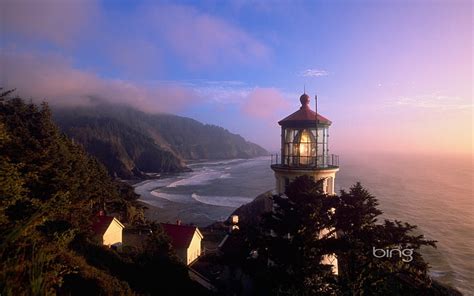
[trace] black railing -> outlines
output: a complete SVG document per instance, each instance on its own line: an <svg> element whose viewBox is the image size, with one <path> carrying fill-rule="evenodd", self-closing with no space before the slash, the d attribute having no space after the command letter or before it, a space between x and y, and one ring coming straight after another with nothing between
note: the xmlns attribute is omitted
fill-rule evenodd
<svg viewBox="0 0 474 296"><path fill-rule="evenodd" d="M271 154L271 165L274 166L302 168L322 168L339 167L339 156L334 154L313 156L307 156L285 155L282 157L278 154Z"/></svg>

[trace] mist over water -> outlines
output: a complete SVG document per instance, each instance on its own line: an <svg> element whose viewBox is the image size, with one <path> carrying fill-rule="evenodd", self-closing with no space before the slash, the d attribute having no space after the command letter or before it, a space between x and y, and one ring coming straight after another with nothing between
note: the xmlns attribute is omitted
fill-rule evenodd
<svg viewBox="0 0 474 296"><path fill-rule="evenodd" d="M360 155L341 155L339 172L336 177L336 190L347 189L358 181L379 199L379 207L383 212L382 219L395 219L417 225L419 233L429 239L438 240L437 249L427 248L422 250L424 257L432 267L431 272L432 276L461 290L464 294L469 295L474 291L474 263L473 259L474 205L472 188L473 174L472 159L425 156L358 154ZM178 218L187 223L195 223L202 226L227 218L237 207L252 200L259 194L274 188L275 183L269 156L247 160L240 159L192 164L193 172L181 174L164 179L144 181L136 186L136 192L141 195L141 200L160 209L153 217L160 221L173 221Z"/></svg>

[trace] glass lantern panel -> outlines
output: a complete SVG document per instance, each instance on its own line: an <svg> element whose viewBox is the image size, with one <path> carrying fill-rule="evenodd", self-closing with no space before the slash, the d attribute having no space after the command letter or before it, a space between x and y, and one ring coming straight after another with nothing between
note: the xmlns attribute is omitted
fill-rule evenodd
<svg viewBox="0 0 474 296"><path fill-rule="evenodd" d="M299 164L303 165L307 165L310 164L311 150L311 140L309 132L306 129L302 131L299 144Z"/></svg>
<svg viewBox="0 0 474 296"><path fill-rule="evenodd" d="M285 130L285 142L287 143L292 142L292 140L294 137L294 130L292 129L288 128L286 129Z"/></svg>
<svg viewBox="0 0 474 296"><path fill-rule="evenodd" d="M316 126L313 128L285 128L283 133L282 164L293 166L328 166L328 128L326 127L318 126L316 131Z"/></svg>

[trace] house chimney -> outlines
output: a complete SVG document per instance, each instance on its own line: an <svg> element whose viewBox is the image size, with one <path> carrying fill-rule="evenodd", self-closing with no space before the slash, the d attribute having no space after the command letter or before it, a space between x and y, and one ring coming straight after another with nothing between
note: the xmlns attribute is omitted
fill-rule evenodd
<svg viewBox="0 0 474 296"><path fill-rule="evenodd" d="M176 225L181 225L181 220L177 219L179 220L176 220Z"/></svg>

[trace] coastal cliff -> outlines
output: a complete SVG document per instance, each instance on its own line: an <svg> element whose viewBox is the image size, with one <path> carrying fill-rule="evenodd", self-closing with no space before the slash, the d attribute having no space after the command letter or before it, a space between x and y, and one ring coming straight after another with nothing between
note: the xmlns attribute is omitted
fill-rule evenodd
<svg viewBox="0 0 474 296"><path fill-rule="evenodd" d="M111 175L122 179L145 178L151 173L171 173L187 171L186 161L210 159L250 158L269 154L265 149L219 126L204 124L193 119L169 114L148 114L126 106L101 102L86 107L60 108L53 109L54 120L65 134L84 147L87 152L95 157L104 164Z"/></svg>

